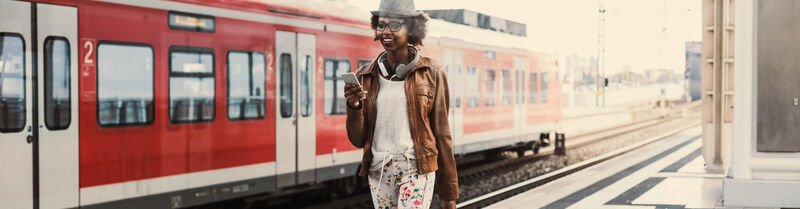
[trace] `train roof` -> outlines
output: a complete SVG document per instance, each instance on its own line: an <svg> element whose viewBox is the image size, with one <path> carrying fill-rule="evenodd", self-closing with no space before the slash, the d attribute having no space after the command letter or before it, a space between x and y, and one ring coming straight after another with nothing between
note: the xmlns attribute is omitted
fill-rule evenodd
<svg viewBox="0 0 800 209"><path fill-rule="evenodd" d="M341 24L355 25L365 27L369 27L369 13L361 12L354 7L341 1L325 0L170 0L172 1L188 3L243 11L256 13L289 15L303 18L314 19L325 22L333 22Z"/></svg>
<svg viewBox="0 0 800 209"><path fill-rule="evenodd" d="M465 42L482 45L486 47L501 47L517 53L526 53L530 55L541 56L552 56L553 52L547 52L543 50L536 44L534 39L527 36L527 25L522 23L465 9L441 9L437 10L425 10L431 18L428 27L428 37L460 40Z"/></svg>
<svg viewBox="0 0 800 209"><path fill-rule="evenodd" d="M540 50L536 50L536 46L531 38L503 33L490 30L476 28L466 25L453 23L437 19L431 19L428 23L428 37L432 38L447 39L453 39L475 44L484 45L488 47L500 47L521 53L549 54Z"/></svg>
<svg viewBox="0 0 800 209"><path fill-rule="evenodd" d="M325 22L343 24L368 29L370 13L359 9L340 0L215 0L170 0L177 2L181 2L257 13L277 15L288 15ZM499 23L515 25L513 30L494 28L482 28L478 25L470 23L454 23L452 18L431 18L428 24L428 37L433 39L446 40L458 40L473 44L483 45L483 48L501 47L513 52L544 55L549 53L538 50L532 39L526 36L526 32L520 32L526 28L523 24L500 18L491 17L496 28ZM483 15L482 17L489 17L480 13L460 9L454 10L427 10L438 14L434 17L440 17L444 14L460 14L473 13Z"/></svg>

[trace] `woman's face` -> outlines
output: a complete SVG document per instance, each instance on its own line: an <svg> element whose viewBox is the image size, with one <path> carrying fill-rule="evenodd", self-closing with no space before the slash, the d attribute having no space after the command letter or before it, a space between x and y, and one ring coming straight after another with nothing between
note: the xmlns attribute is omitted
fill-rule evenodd
<svg viewBox="0 0 800 209"><path fill-rule="evenodd" d="M378 25L375 31L375 39L379 40L385 51L394 51L405 48L408 44L407 42L408 30L404 23L404 20L401 18L379 17L378 21Z"/></svg>

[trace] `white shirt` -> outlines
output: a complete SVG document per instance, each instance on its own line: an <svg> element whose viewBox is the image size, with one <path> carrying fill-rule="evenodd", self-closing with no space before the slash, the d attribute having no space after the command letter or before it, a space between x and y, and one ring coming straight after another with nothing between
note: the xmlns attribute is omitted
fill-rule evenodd
<svg viewBox="0 0 800 209"><path fill-rule="evenodd" d="M372 171L377 170L390 161L395 156L404 156L411 159L415 158L414 146L409 122L404 81L391 81L386 79L382 76L377 76L380 84L380 88L375 103L377 110L377 114L371 150L373 154L373 159L369 169Z"/></svg>

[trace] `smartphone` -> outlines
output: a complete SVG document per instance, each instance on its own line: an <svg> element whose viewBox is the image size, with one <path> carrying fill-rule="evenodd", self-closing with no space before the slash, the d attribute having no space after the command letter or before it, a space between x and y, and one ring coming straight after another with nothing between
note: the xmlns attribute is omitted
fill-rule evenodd
<svg viewBox="0 0 800 209"><path fill-rule="evenodd" d="M352 73L345 73L341 74L341 78L343 79L345 83L349 84L353 84L361 86L360 85L360 83L356 77L354 73L350 72Z"/></svg>

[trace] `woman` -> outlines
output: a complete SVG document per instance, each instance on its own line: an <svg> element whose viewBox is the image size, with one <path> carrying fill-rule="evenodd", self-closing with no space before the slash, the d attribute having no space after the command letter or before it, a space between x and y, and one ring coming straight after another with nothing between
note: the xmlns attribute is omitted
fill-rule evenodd
<svg viewBox="0 0 800 209"><path fill-rule="evenodd" d="M362 86L347 84L344 89L347 100L347 131L350 142L355 146L364 149L360 176L368 175L369 183L375 208L428 208L432 200L434 181L439 188L439 196L445 209L455 208L455 201L458 197L458 183L448 119L449 94L446 76L429 58L421 56L415 47L421 46L426 32L427 15L414 9L413 0L382 0L378 11L372 11L371 26L375 33L375 40L380 42L385 50L370 64L361 67L356 74Z"/></svg>

